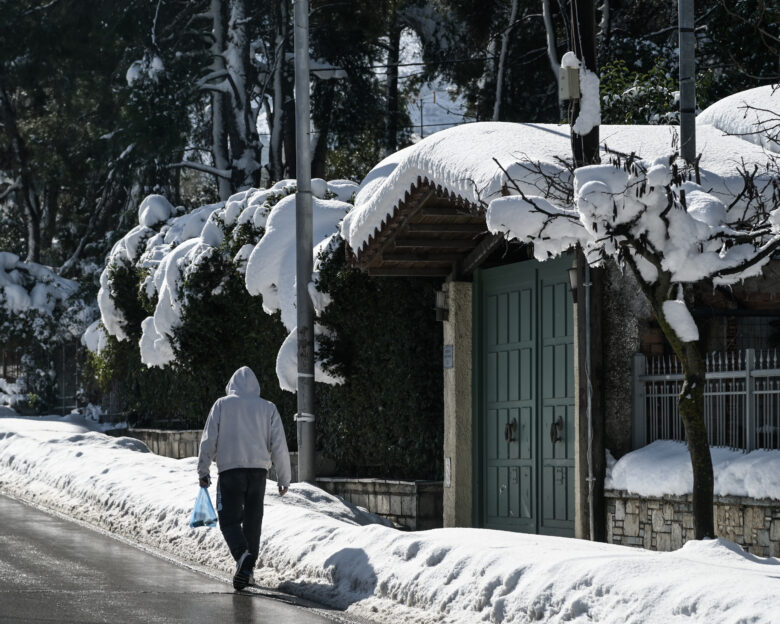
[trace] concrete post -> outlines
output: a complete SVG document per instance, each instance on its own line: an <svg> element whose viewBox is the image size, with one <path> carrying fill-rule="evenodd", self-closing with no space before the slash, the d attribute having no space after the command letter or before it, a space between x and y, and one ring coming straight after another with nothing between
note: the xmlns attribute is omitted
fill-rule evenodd
<svg viewBox="0 0 780 624"><path fill-rule="evenodd" d="M472 393L472 284L467 282L447 282L444 286L447 293L449 311L448 320L443 322L443 336L445 348L452 347L452 367L443 370L444 399L444 447L445 479L443 491L443 526L448 527L472 527L473 464Z"/></svg>

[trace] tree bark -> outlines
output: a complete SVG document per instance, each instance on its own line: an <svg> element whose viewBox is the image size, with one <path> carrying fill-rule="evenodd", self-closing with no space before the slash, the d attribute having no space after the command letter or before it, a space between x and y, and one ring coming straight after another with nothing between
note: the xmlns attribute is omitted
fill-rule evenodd
<svg viewBox="0 0 780 624"><path fill-rule="evenodd" d="M249 55L249 37L247 25L246 0L230 0L226 47L224 53L225 64L228 72L231 86L230 92L232 101L230 108L232 114L230 137L234 188L245 186L260 186L260 165L261 157L259 139L257 134L256 125L250 102L252 85Z"/></svg>
<svg viewBox="0 0 780 624"><path fill-rule="evenodd" d="M311 166L311 173L312 177L324 178L326 173L326 163L328 140L331 116L331 112L335 96L336 83L327 80L324 84L320 84L321 101L318 103L322 110L327 111L316 130L317 134L317 140L313 147Z"/></svg>
<svg viewBox="0 0 780 624"><path fill-rule="evenodd" d="M656 288L656 296L653 307L662 330L683 367L684 381L679 397L678 406L686 437L693 473L693 499L694 531L696 539L715 538L713 505L714 499L714 477L710 450L704 417L704 392L706 380L706 366L699 341L682 342L665 318L662 306L666 296Z"/></svg>
<svg viewBox="0 0 780 624"><path fill-rule="evenodd" d="M18 129L16 112L6 89L4 77L0 74L0 119L10 140L12 153L19 171L19 187L16 192L17 204L22 207L22 212L27 232L27 249L26 262L40 262L41 223L41 211L28 161L27 146Z"/></svg>
<svg viewBox="0 0 780 624"><path fill-rule="evenodd" d="M230 163L225 114L226 95L218 91L212 91L211 95L212 131L212 152L214 167L222 170L229 169ZM225 24L221 0L211 0L210 11L212 18L213 33L212 54L213 60L211 68L211 72L223 72L226 68L222 54L225 48ZM218 193L221 200L226 200L234 190L230 180L217 176Z"/></svg>
<svg viewBox="0 0 780 624"><path fill-rule="evenodd" d="M394 153L397 149L399 106L398 82L399 76L398 65L400 57L400 44L401 28L395 15L391 25L389 35L389 46L387 66L387 108L385 144L386 154Z"/></svg>
<svg viewBox="0 0 780 624"><path fill-rule="evenodd" d="M516 19L518 7L518 0L512 0L508 24L503 33L496 77L496 86L492 121L500 121L500 113L506 62L506 58L508 51L509 41L512 27Z"/></svg>
<svg viewBox="0 0 780 624"><path fill-rule="evenodd" d="M272 115L269 119L271 135L270 139L269 160L271 169L270 174L273 181L277 181L283 178L284 174L283 163L283 142L285 110L284 104L285 96L285 75L286 63L285 58L289 16L286 0L281 0L277 5L277 16L276 33L274 46L273 103Z"/></svg>

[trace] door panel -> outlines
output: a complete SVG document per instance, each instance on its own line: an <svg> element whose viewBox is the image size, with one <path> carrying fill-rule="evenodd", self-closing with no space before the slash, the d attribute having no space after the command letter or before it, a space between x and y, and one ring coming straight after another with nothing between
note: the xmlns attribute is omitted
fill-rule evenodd
<svg viewBox="0 0 780 624"><path fill-rule="evenodd" d="M573 396L573 329L572 306L567 272L571 262L569 257L542 263L531 261L478 272L477 323L480 349L477 355L478 437L481 476L476 481L481 488L478 518L484 527L550 534L573 535Z"/></svg>
<svg viewBox="0 0 780 624"><path fill-rule="evenodd" d="M483 523L485 527L526 531L536 531L536 480L537 474L535 404L535 337L534 276L503 267L486 274L482 313L484 363L482 379L484 403L483 489L484 495Z"/></svg>

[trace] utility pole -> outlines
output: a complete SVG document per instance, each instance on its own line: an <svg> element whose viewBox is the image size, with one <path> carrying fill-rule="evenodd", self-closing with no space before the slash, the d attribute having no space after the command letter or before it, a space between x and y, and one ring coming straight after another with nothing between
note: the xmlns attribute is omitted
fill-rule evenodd
<svg viewBox="0 0 780 624"><path fill-rule="evenodd" d="M596 58L596 41L595 8L593 0L570 0L572 44L574 53L586 69L597 75ZM599 162L599 126L594 126L592 130L584 135L579 135L572 131L571 138L575 168ZM570 119L575 121L580 113L580 99L572 100Z"/></svg>
<svg viewBox="0 0 780 624"><path fill-rule="evenodd" d="M696 110L695 77L695 43L694 16L694 0L678 0L679 56L680 106L680 123L681 157L689 163L694 163L696 158L695 116Z"/></svg>
<svg viewBox="0 0 780 624"><path fill-rule="evenodd" d="M309 64L309 37L308 0L295 0L294 13L295 106L296 130L296 173L297 181L296 204L296 272L297 342L297 416L298 458L298 481L313 483L316 476L314 446L315 436L314 397L314 338L313 307L308 291L313 269L313 244L310 139Z"/></svg>

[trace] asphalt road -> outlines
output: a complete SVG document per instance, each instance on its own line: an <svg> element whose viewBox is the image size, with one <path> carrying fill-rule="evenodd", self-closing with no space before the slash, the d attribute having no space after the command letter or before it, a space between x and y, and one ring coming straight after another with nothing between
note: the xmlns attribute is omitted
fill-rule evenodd
<svg viewBox="0 0 780 624"><path fill-rule="evenodd" d="M272 592L235 593L230 584L183 567L78 524L47 514L4 496L0 496L0 620L3 624L35 622L128 624L133 623L221 623L317 624L348 621L339 614L329 615L325 608L308 608L290 603L300 602L291 597L267 598Z"/></svg>

